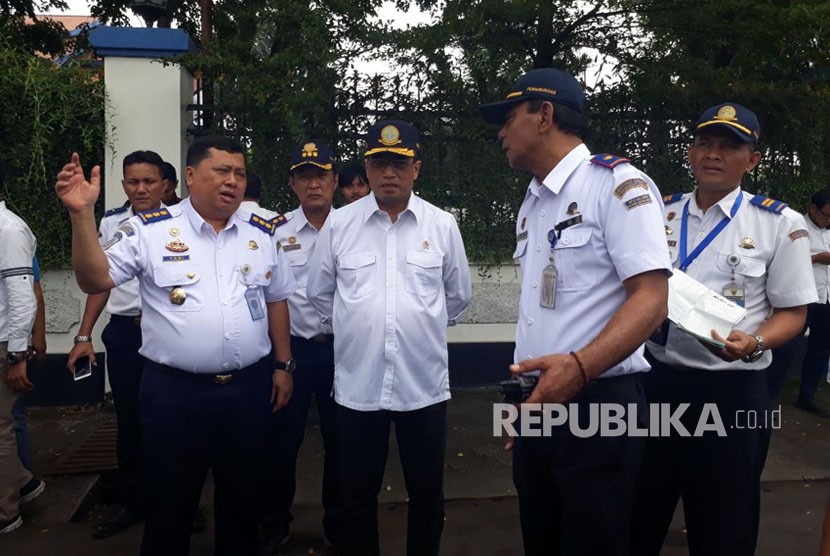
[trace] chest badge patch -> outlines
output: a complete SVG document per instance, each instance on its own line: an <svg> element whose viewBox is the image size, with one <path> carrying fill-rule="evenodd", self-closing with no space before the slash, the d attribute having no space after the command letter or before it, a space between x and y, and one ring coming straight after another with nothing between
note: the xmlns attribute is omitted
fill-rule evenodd
<svg viewBox="0 0 830 556"><path fill-rule="evenodd" d="M743 237L740 243L740 247L746 249L754 249L755 247L754 240L750 237L746 236L748 237Z"/></svg>
<svg viewBox="0 0 830 556"><path fill-rule="evenodd" d="M179 253L184 252L189 250L189 247L185 243L178 239L174 239L174 240L164 246L166 249L172 252Z"/></svg>
<svg viewBox="0 0 830 556"><path fill-rule="evenodd" d="M248 243L248 249L252 250L256 250L260 248L259 247L257 243L253 240L250 240Z"/></svg>

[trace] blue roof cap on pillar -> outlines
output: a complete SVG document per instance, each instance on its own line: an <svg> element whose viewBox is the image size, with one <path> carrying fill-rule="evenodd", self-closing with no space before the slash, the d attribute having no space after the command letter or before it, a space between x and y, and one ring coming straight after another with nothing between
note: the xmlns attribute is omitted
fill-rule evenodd
<svg viewBox="0 0 830 556"><path fill-rule="evenodd" d="M110 56L144 58L158 58L176 56L195 49L192 39L184 30L163 28L139 28L100 26L90 31L89 40L98 55L106 57Z"/></svg>

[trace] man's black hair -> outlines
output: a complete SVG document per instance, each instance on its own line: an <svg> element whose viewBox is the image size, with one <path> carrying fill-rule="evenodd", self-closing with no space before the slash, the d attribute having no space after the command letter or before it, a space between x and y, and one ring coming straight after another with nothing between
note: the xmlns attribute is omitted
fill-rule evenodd
<svg viewBox="0 0 830 556"><path fill-rule="evenodd" d="M247 183L244 195L244 199L249 199L259 201L262 194L262 180L257 174L250 170L246 171Z"/></svg>
<svg viewBox="0 0 830 556"><path fill-rule="evenodd" d="M811 198L811 202L814 206L820 210L826 205L830 203L830 187L826 187L814 193Z"/></svg>
<svg viewBox="0 0 830 556"><path fill-rule="evenodd" d="M339 174L338 179L338 186L343 187L351 184L355 177L359 177L364 184L368 184L368 180L365 169L365 166L361 164L351 164L344 167Z"/></svg>
<svg viewBox="0 0 830 556"><path fill-rule="evenodd" d="M552 103L554 108L553 118L553 122L561 131L575 136L583 140L587 138L589 134L589 130L587 121L584 115L568 107L558 103ZM528 102L527 113L536 113L540 111L545 102L551 102L541 99L532 99Z"/></svg>
<svg viewBox="0 0 830 556"><path fill-rule="evenodd" d="M138 150L126 155L123 160L122 172L126 175L126 168L131 165L143 163L154 165L159 169L160 177L164 175L164 162L160 155L153 151L147 150Z"/></svg>
<svg viewBox="0 0 830 556"><path fill-rule="evenodd" d="M244 155L244 151L239 143L232 139L222 136L206 136L198 139L189 146L186 157L186 165L192 167L196 166L209 156L208 150L212 148L234 154L240 153Z"/></svg>
<svg viewBox="0 0 830 556"><path fill-rule="evenodd" d="M176 168L170 163L165 161L163 167L162 174L162 178L167 180L174 181L178 181Z"/></svg>

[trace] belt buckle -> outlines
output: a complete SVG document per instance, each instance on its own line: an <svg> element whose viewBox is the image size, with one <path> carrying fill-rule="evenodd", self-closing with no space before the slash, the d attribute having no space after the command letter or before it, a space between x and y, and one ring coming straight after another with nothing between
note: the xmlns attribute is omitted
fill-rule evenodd
<svg viewBox="0 0 830 556"><path fill-rule="evenodd" d="M231 374L219 374L214 376L214 382L218 384L225 384L229 382L233 379L233 375Z"/></svg>

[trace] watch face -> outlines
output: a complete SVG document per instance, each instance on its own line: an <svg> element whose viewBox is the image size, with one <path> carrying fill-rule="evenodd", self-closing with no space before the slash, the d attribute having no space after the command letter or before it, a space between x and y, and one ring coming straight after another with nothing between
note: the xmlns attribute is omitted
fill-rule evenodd
<svg viewBox="0 0 830 556"><path fill-rule="evenodd" d="M7 352L7 354L6 359L8 363L13 364L14 364L20 361L22 359L18 355L12 352Z"/></svg>
<svg viewBox="0 0 830 556"><path fill-rule="evenodd" d="M288 372L292 372L295 370L296 364L295 360L293 359L289 359L285 364L285 370Z"/></svg>

